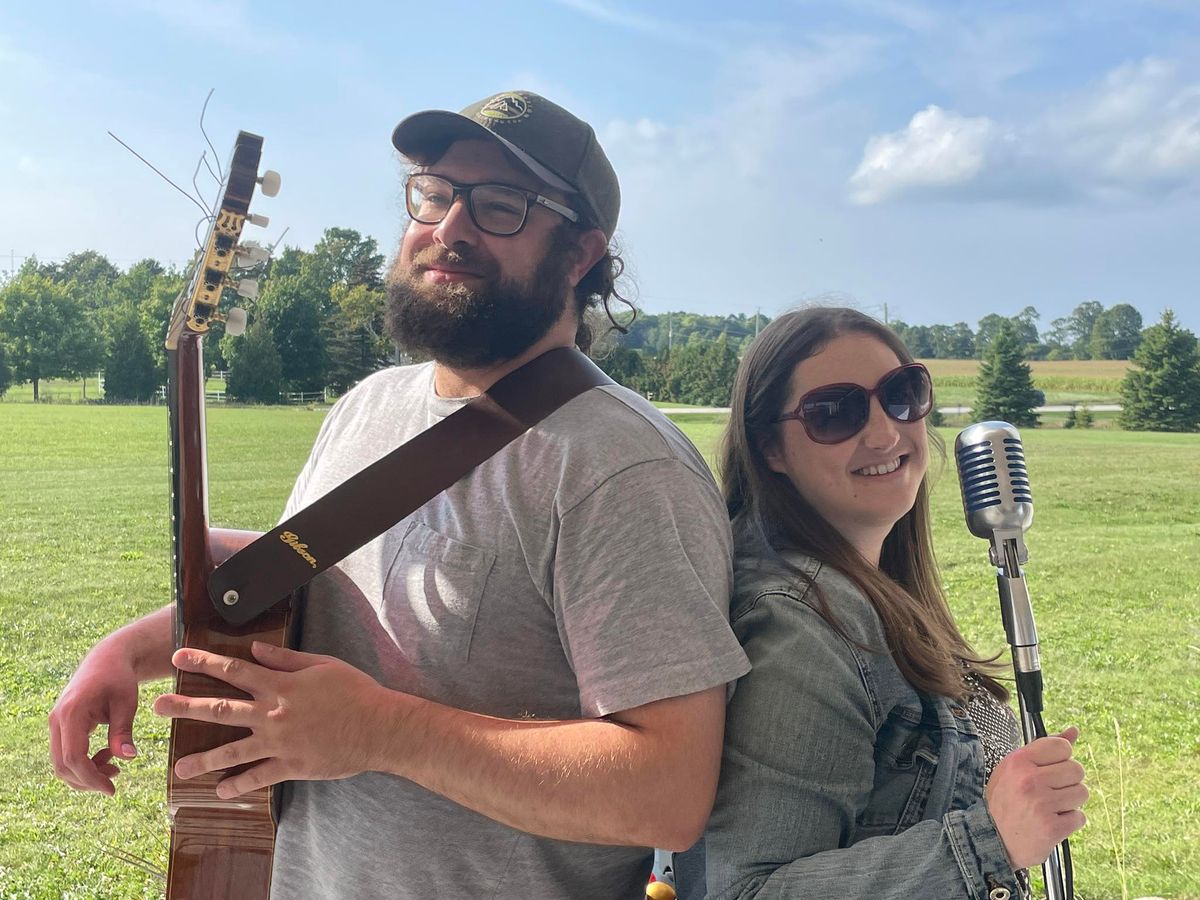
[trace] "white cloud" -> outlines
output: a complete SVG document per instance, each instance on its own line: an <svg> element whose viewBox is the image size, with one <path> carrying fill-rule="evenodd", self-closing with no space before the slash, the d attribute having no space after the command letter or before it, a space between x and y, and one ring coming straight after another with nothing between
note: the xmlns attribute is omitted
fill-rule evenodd
<svg viewBox="0 0 1200 900"><path fill-rule="evenodd" d="M860 163L847 184L852 202L869 205L904 196L973 200L982 198L1044 203L1083 199L1120 200L1161 197L1177 190L1200 186L1200 83L1186 83L1174 64L1154 58L1118 66L1092 87L1023 122L1003 125L985 116L969 117L933 106L915 114L905 130L869 137Z"/></svg>
<svg viewBox="0 0 1200 900"><path fill-rule="evenodd" d="M851 198L858 204L874 204L906 191L949 188L971 183L984 168L989 152L999 139L999 126L987 117L967 118L932 105L914 115L904 131L872 137L867 144L862 161L850 180Z"/></svg>

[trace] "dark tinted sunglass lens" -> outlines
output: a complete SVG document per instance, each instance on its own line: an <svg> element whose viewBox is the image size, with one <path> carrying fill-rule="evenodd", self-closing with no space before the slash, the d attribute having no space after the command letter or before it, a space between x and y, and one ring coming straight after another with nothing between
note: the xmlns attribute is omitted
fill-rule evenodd
<svg viewBox="0 0 1200 900"><path fill-rule="evenodd" d="M527 199L523 193L500 185L479 185L472 189L471 201L476 221L480 228L498 235L509 235L519 230L524 221L527 209Z"/></svg>
<svg viewBox="0 0 1200 900"><path fill-rule="evenodd" d="M804 399L802 410L803 420L810 437L815 441L823 443L839 443L859 432L866 422L869 409L867 393L860 388L850 389L838 389L815 392Z"/></svg>
<svg viewBox="0 0 1200 900"><path fill-rule="evenodd" d="M882 384L880 392L883 405L889 416L899 421L916 421L929 413L932 403L932 387L928 375L922 368L906 368L898 370Z"/></svg>

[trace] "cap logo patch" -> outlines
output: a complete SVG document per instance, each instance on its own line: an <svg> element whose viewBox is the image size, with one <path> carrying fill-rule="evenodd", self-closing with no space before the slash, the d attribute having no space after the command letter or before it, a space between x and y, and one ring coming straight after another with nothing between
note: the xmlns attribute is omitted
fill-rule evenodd
<svg viewBox="0 0 1200 900"><path fill-rule="evenodd" d="M531 111L531 104L523 95L513 92L496 95L482 107L477 115L481 119L490 120L494 122L509 122L521 119L529 115Z"/></svg>

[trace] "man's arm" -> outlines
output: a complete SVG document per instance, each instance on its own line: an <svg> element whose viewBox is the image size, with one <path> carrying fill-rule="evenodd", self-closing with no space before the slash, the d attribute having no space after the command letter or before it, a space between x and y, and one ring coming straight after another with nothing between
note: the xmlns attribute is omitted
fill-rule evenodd
<svg viewBox="0 0 1200 900"><path fill-rule="evenodd" d="M50 752L56 776L77 790L95 790L111 795L116 791L112 780L119 771L111 762L112 758L131 758L137 755L132 730L140 682L172 675L171 655L173 648L173 607L168 605L115 631L96 644L85 657L65 688L49 717ZM101 724L108 725L107 746L93 756L89 756L90 734Z"/></svg>
<svg viewBox="0 0 1200 900"><path fill-rule="evenodd" d="M552 721L499 719L455 709L386 688L341 660L255 643L254 654L262 666L194 650L180 650L173 659L179 669L213 675L252 695L252 700L197 699L165 694L154 703L158 714L251 728L251 737L180 760L175 771L183 779L245 763L259 764L222 782L217 792L226 799L282 780L343 778L374 769L407 778L468 808L520 830L561 840L684 849L702 834L715 792L724 726L725 686L658 701L598 719Z"/></svg>
<svg viewBox="0 0 1200 900"><path fill-rule="evenodd" d="M719 686L698 693L661 700L600 719L554 722L514 721L484 717L405 696L398 704L404 724L393 733L384 757L391 771L487 816L521 830L558 839L596 843L647 846L680 851L690 847L702 835L715 795L724 725L725 687Z"/></svg>

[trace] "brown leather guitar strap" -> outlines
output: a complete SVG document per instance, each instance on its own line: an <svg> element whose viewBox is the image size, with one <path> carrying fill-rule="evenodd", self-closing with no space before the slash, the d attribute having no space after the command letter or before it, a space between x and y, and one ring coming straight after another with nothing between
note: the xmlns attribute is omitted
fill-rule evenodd
<svg viewBox="0 0 1200 900"><path fill-rule="evenodd" d="M613 382L581 352L573 348L558 348L543 354L497 381L489 390L368 467L230 557L213 571L208 580L208 594L220 616L233 625L245 624L413 512L568 401L591 388Z"/></svg>

